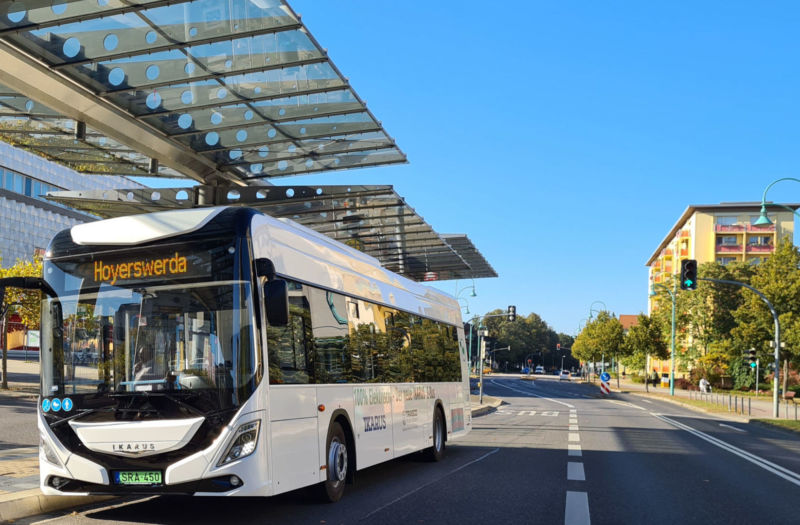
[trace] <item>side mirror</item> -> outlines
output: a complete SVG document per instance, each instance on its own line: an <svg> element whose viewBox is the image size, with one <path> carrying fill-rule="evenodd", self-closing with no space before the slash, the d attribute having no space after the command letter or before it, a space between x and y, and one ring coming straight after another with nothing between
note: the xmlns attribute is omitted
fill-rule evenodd
<svg viewBox="0 0 800 525"><path fill-rule="evenodd" d="M268 322L271 326L284 326L288 324L289 316L288 288L286 280L274 279L265 283L264 288L266 314Z"/></svg>

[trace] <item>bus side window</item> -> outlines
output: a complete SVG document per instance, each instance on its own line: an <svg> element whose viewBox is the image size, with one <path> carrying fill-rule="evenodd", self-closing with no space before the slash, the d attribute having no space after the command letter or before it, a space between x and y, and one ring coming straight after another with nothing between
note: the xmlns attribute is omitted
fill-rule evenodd
<svg viewBox="0 0 800 525"><path fill-rule="evenodd" d="M352 309L353 303L343 295L333 292L314 288L306 287L311 308L311 315L315 356L315 383L345 383L350 380L351 372L351 357L348 348L348 316Z"/></svg>
<svg viewBox="0 0 800 525"><path fill-rule="evenodd" d="M311 335L311 319L309 302L303 292L302 285L295 283L290 283L289 312L289 321L285 326L267 327L268 344L269 378L271 384L307 384L312 382L313 360L313 343Z"/></svg>

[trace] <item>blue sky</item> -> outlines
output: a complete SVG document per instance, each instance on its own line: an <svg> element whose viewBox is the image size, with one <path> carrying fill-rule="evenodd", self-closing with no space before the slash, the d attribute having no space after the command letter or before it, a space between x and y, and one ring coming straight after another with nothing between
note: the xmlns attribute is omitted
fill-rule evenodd
<svg viewBox="0 0 800 525"><path fill-rule="evenodd" d="M289 2L410 160L409 164L288 179L284 183L390 184L440 233L466 232L501 277L476 280L478 297L468 299L471 313L516 304L519 314L537 313L555 330L574 334L594 301L601 301L617 314L635 314L647 309L647 271L644 263L688 205L759 200L766 184L781 176L799 176L800 65L800 3L682 2L663 4L648 2L398 2L295 0ZM773 201L800 201L800 186L781 182L769 192ZM445 282L440 288L454 294L456 282Z"/></svg>
<svg viewBox="0 0 800 525"><path fill-rule="evenodd" d="M407 2L293 0L289 2L409 159L410 164L274 180L278 184L390 184L440 233L466 233L501 277L476 280L478 297L468 299L471 313L516 304L519 314L537 313L555 330L574 334L594 301L601 301L618 315L646 312L647 284L646 260L688 205L759 200L766 184L781 176L800 176L798 138L800 79L798 75L800 4L789 2L537 2ZM772 201L799 202L800 186L782 182L770 191ZM444 282L439 287L454 294L456 282Z"/></svg>

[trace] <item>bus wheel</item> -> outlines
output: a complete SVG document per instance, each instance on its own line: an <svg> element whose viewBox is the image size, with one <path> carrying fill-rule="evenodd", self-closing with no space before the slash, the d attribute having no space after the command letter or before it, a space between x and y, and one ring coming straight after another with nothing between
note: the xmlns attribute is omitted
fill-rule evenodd
<svg viewBox="0 0 800 525"><path fill-rule="evenodd" d="M329 502L336 502L340 500L344 493L346 480L348 473L349 464L347 444L344 432L341 426L338 422L333 422L329 429L327 440L326 468L327 476L327 480L322 483L322 492L323 500Z"/></svg>
<svg viewBox="0 0 800 525"><path fill-rule="evenodd" d="M434 411L433 426L433 446L425 450L426 458L431 461L439 461L443 458L445 450L445 422L440 408L436 407Z"/></svg>

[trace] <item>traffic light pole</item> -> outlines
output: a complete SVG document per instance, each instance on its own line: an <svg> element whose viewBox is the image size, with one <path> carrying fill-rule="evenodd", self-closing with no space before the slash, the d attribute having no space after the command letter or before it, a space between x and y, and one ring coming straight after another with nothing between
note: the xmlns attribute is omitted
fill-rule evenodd
<svg viewBox="0 0 800 525"><path fill-rule="evenodd" d="M775 332L774 341L775 351L774 355L775 361L775 367L773 391L773 418L779 418L779 397L778 393L780 372L780 325L778 315L771 303L762 292L747 284L736 281L704 278L698 278L698 280L738 286L747 288L757 294L767 305L774 319ZM758 377L756 380L758 385Z"/></svg>
<svg viewBox="0 0 800 525"><path fill-rule="evenodd" d="M671 290L665 286L657 283L653 286L662 288L670 295L672 302L671 325L671 361L670 384L670 395L674 397L675 371L675 344L676 322L676 301L677 283L673 282L673 290Z"/></svg>

